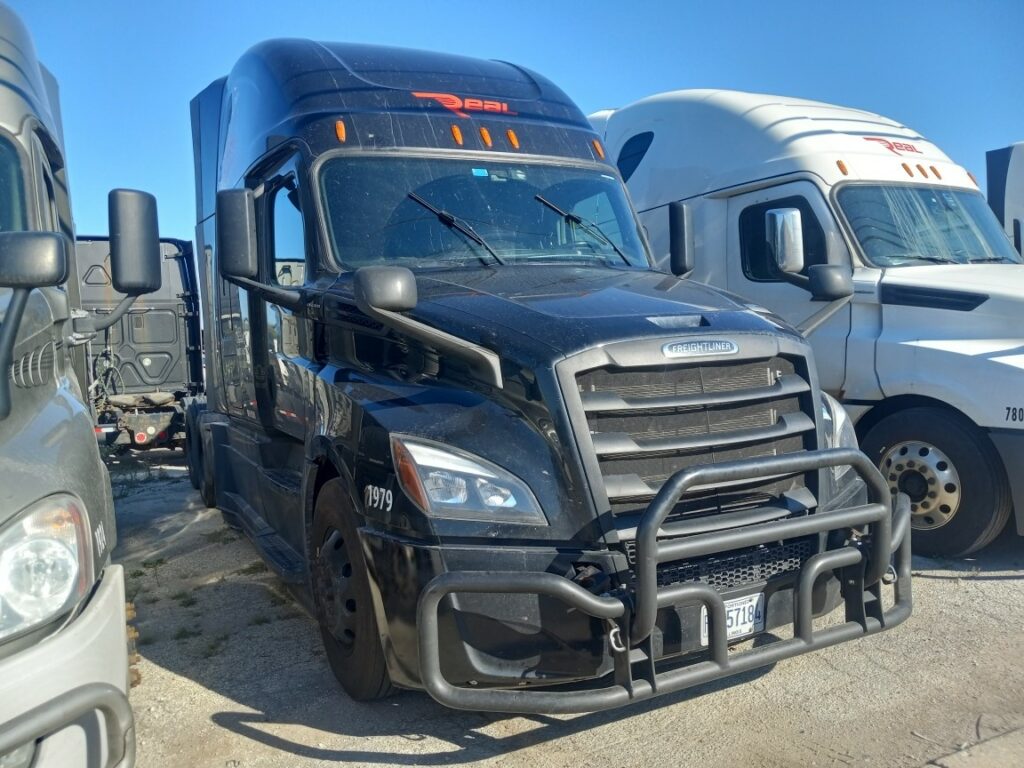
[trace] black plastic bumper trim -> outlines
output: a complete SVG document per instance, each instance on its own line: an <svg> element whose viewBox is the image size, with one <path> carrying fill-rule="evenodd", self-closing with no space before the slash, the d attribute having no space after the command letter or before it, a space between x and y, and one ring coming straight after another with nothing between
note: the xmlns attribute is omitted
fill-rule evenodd
<svg viewBox="0 0 1024 768"><path fill-rule="evenodd" d="M894 513L884 501L891 498L879 472L860 451L837 449L810 454L751 460L682 470L673 477L645 513L640 528L650 533L639 539L636 590L630 595L594 595L566 578L550 573L494 572L448 572L435 577L422 592L417 613L421 681L430 695L446 706L470 710L548 714L566 714L605 710L680 690L894 627L908 618L912 610L909 499L899 495ZM442 674L438 610L443 597L451 593L532 594L551 596L586 615L607 621L610 639L621 639L619 651L613 646L614 683L606 687L575 690L474 689L451 685ZM655 569L661 560L729 550L801 535L862 528L864 535L849 537L846 546L814 554L802 567L794 595L794 637L740 653L728 653L725 600L712 586L698 582L658 588ZM688 486L745 470L754 477L793 465L796 471L851 464L866 481L872 503L739 529L692 536L683 541L659 543L655 537L661 520L674 503L672 493L685 491ZM657 673L650 636L659 609L689 603L702 603L708 610L710 659ZM842 580L846 622L814 632L812 606L814 584L823 576L834 571ZM887 611L882 608L881 582L895 553L895 601Z"/></svg>

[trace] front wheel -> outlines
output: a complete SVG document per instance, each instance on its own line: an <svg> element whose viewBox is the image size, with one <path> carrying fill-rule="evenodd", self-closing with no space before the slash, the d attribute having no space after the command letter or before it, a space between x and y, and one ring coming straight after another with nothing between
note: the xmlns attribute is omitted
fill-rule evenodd
<svg viewBox="0 0 1024 768"><path fill-rule="evenodd" d="M360 546L352 508L341 481L331 480L325 484L317 498L310 543L312 558L312 586L316 613L326 654L333 673L349 696L356 701L371 701L390 695L392 689L379 636L366 566Z"/></svg>
<svg viewBox="0 0 1024 768"><path fill-rule="evenodd" d="M869 430L861 445L862 449L878 466L893 493L906 493L911 501L912 546L916 553L932 556L960 557L980 549L997 537L1010 517L1012 503L1007 478L998 454L987 435L969 420L958 413L940 408L918 407L899 412L885 418Z"/></svg>

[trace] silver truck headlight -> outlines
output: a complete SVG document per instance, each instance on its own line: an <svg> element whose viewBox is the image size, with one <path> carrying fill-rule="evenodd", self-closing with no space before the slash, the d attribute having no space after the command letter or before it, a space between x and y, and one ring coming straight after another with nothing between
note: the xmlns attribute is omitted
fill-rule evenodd
<svg viewBox="0 0 1024 768"><path fill-rule="evenodd" d="M69 494L56 494L33 504L0 531L0 640L29 629L69 610L87 595L95 580L91 540L85 506L79 499Z"/></svg>
<svg viewBox="0 0 1024 768"><path fill-rule="evenodd" d="M402 490L425 514L441 518L534 525L547 525L547 521L533 494L524 482L500 467L481 458L447 445L404 436L391 436L393 462Z"/></svg>
<svg viewBox="0 0 1024 768"><path fill-rule="evenodd" d="M824 425L825 444L827 448L859 448L857 436L851 419L843 406L834 397L822 392L822 414ZM852 468L849 464L832 468L833 477L837 484Z"/></svg>

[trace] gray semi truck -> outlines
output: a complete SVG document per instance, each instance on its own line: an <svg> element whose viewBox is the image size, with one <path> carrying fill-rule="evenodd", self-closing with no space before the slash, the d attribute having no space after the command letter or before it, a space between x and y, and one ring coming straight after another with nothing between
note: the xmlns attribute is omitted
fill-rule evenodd
<svg viewBox="0 0 1024 768"><path fill-rule="evenodd" d="M81 309L56 80L37 61L32 40L16 15L0 4L0 764L6 768L59 768L134 764L133 719L127 696L129 672L123 568L110 562L117 535L110 483L97 446L89 403L85 348L100 326ZM116 315L121 317L136 296L159 288L156 207L151 195L118 189L109 195L112 281L126 295Z"/></svg>
<svg viewBox="0 0 1024 768"><path fill-rule="evenodd" d="M207 501L248 534L264 558L317 618L330 667L350 696L367 701L399 687L424 689L446 706L481 710L553 713L607 709L678 690L890 628L911 613L909 508L859 450L841 405L821 392L808 344L780 319L735 297L654 269L644 233L596 133L570 99L546 78L512 64L375 46L287 40L259 43L192 101L200 281L207 340L207 409L186 419L194 477ZM826 312L851 292L849 277L823 264L808 279ZM673 220L673 272L680 273L686 220ZM823 627L813 620L841 607L842 614Z"/></svg>
<svg viewBox="0 0 1024 768"><path fill-rule="evenodd" d="M96 419L96 435L100 444L118 449L136 448L184 447L185 413L195 402L203 403L203 369L198 287L192 243L164 237L160 242L161 288L134 303L130 311L100 333L87 345L89 392ZM124 294L114 289L111 270L111 241L108 237L79 235L76 243L82 307L101 323L124 301Z"/></svg>

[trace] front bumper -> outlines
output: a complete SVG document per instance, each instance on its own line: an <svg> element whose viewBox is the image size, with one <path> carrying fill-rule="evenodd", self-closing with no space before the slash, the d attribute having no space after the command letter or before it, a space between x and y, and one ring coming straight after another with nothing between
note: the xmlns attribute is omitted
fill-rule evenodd
<svg viewBox="0 0 1024 768"><path fill-rule="evenodd" d="M129 768L134 765L135 747L133 715L126 695L128 669L123 568L118 565L107 566L99 585L84 610L65 627L35 645L0 661L0 757L32 741L37 741L33 768L66 768L99 765Z"/></svg>
<svg viewBox="0 0 1024 768"><path fill-rule="evenodd" d="M617 593L596 595L565 577L550 572L452 571L434 577L420 595L416 617L420 680L430 695L446 706L474 710L531 713L576 713L609 709L698 685L896 626L910 615L912 602L910 572L909 501L901 495L894 513L887 485L866 456L855 450L831 450L683 469L667 481L644 514L637 533L635 586ZM613 657L610 685L574 690L483 689L453 685L442 672L442 629L438 610L447 594L477 594L498 595L541 595L563 602L572 612L604 622ZM844 545L812 555L801 567L793 593L793 637L739 653L728 652L724 596L706 583L692 582L658 588L657 565L815 534L822 536L842 532ZM867 483L869 500L867 504L727 530L722 530L659 542L657 532L680 496L692 488L735 480L801 472L842 465L851 465ZM658 670L658 653L652 638L660 609L703 604L708 610L709 649L686 665ZM833 573L840 579L846 621L817 631L812 627L814 592L821 579ZM880 585L887 574L895 579L893 604L885 609ZM889 565L895 553L895 569Z"/></svg>

